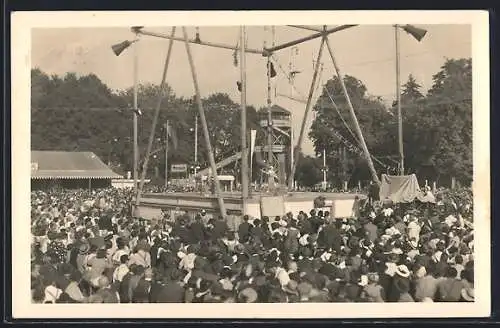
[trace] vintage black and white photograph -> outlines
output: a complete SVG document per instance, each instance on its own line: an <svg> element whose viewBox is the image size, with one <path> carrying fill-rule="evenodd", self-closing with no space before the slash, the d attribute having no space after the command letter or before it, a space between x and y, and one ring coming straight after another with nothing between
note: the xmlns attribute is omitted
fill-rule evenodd
<svg viewBox="0 0 500 328"><path fill-rule="evenodd" d="M425 306L422 316L441 306L454 310L446 316L474 313L466 307L485 303L482 314L489 314L489 101L475 99L488 93L489 78L477 72L487 66L488 16L470 12L461 16L441 12L441 24L437 15L397 14L378 19L306 19L315 13L296 14L298 19L273 20L273 14L256 15L247 23L241 15L226 23L207 13L185 21L147 18L146 12L120 25L107 13L83 16L82 24L67 19L63 25L49 15L38 24L26 20L25 34L13 35L13 43L26 44L27 54L20 53L25 97L13 111L25 111L13 125L13 133L26 131L25 142L13 147L13 159L23 151L22 177L12 183L23 184L24 217L12 216L13 223L23 221L22 229L14 227L14 253L24 251L18 270L27 270L17 282L36 313L55 313L59 304L70 304L74 316L91 315L94 303L112 303L126 318L129 307L120 309L121 303L132 303L147 309L157 303L176 303L212 311L208 316L222 315L213 303L246 303L254 318L271 303L293 303L293 309L311 309L317 315L343 317L341 306L353 305L373 312L378 303L391 303L418 316L413 308ZM225 317L245 311L246 306L225 304ZM174 307L164 307L159 316L175 317Z"/></svg>

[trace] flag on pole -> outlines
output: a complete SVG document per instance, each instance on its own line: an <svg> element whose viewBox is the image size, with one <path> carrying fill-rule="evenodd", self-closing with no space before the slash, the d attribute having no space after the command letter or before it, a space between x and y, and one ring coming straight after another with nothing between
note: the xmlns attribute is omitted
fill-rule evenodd
<svg viewBox="0 0 500 328"><path fill-rule="evenodd" d="M252 129L251 132L251 151L250 155L252 159L253 157L254 152L255 148L256 134L257 131Z"/></svg>
<svg viewBox="0 0 500 328"><path fill-rule="evenodd" d="M236 48L233 53L233 63L235 67L238 67L238 52L237 47L238 49L238 45L237 43Z"/></svg>

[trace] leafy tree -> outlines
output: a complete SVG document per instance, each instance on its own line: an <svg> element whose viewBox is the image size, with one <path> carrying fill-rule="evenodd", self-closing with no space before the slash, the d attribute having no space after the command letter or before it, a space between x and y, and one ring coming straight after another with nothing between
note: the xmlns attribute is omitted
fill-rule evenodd
<svg viewBox="0 0 500 328"><path fill-rule="evenodd" d="M406 173L415 173L422 179L437 180L440 185L449 185L452 176L464 184L470 183L472 175L472 63L470 59L447 59L439 71L433 77L433 84L426 94L421 91L421 86L411 74L402 89L401 102L404 133L405 165ZM357 150L349 145L358 145L356 137L352 135L347 126L354 131L338 79L334 77L328 81L314 108L316 115L310 134L318 153L326 147L329 167L334 181L349 179L353 182L369 178L365 162ZM386 172L386 165L395 166L391 162L384 160L385 155L397 158L398 150L398 129L395 102L389 114L379 98L369 96L362 82L351 76L346 76L344 81L353 104L362 131L371 154L376 158L374 164L379 173ZM341 156L343 146L350 150L347 160ZM338 140L337 135L343 136L343 142Z"/></svg>
<svg viewBox="0 0 500 328"><path fill-rule="evenodd" d="M296 181L299 186L308 187L312 187L316 184L322 180L322 174L321 170L322 164L320 160L316 158L309 156L305 156L301 153L298 160L296 171Z"/></svg>
<svg viewBox="0 0 500 328"><path fill-rule="evenodd" d="M415 102L425 97L424 96L420 91L422 87L420 84L418 84L416 80L412 74L410 74L408 78L408 81L404 84L402 89L401 100L402 104L406 104Z"/></svg>
<svg viewBox="0 0 500 328"><path fill-rule="evenodd" d="M333 77L327 81L322 93L313 109L316 113L309 136L313 139L315 148L318 153L326 149L328 161L329 171L336 172L339 181L350 177L352 183L366 176L367 164L363 159L360 144L357 137L346 100L343 94L341 85L338 77ZM344 81L367 145L372 154L376 154L384 156L394 154L398 143L391 144L392 135L388 133L394 128L396 122L394 117L388 114L386 109L381 100L368 94L366 86L359 80L352 76L346 75ZM341 151L343 148L349 150L345 156ZM374 162L379 170L383 168L378 162ZM339 168L344 168L344 174L339 173ZM385 165L386 163L379 161Z"/></svg>
<svg viewBox="0 0 500 328"><path fill-rule="evenodd" d="M133 166L133 109L133 88L115 92L110 89L94 74L79 77L73 73L68 73L62 78L58 76L49 76L38 69L32 69L32 148L43 150L91 151L120 171L131 171ZM169 163L194 163L194 120L198 112L192 99L185 99L177 97L168 85L163 95L153 148L155 158L151 158L148 173L153 174L165 165L165 133L164 124L169 120L171 129L178 140L178 148L169 147ZM214 94L203 100L213 147L216 152L216 162L240 150L240 106L232 101L227 94ZM160 87L153 84L140 84L138 88L138 106L143 114L138 121L138 137L140 169L145 155ZM201 122L199 120L199 162L201 167L208 167L208 158L204 142ZM257 115L254 107L248 106L247 111L248 131L257 126ZM164 170L159 170L163 176Z"/></svg>
<svg viewBox="0 0 500 328"><path fill-rule="evenodd" d="M472 59L447 59L438 73L433 76L433 84L426 97L426 106L423 113L418 118L424 121L427 125L420 124L423 128L422 134L426 133L432 135L432 151L430 156L421 159L432 165L437 173L438 177L447 182L453 177L465 184L469 184L472 180ZM422 145L428 148L429 145ZM428 126L428 131L424 128Z"/></svg>

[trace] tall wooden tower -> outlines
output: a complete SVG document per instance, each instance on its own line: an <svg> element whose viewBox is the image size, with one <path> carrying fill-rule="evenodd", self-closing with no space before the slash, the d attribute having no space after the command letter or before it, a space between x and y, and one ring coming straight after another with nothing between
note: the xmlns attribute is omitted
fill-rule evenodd
<svg viewBox="0 0 500 328"><path fill-rule="evenodd" d="M271 120L269 120L269 113L268 108L261 109L258 113L260 126L263 132L264 138L258 138L259 141L255 148L256 156L264 161L266 165L271 165L278 178L278 182L280 186L285 186L287 182L287 178L290 172L291 166L291 160L293 160L292 137L293 139L292 122L292 117L291 112L284 108L274 104L270 109L270 114ZM267 184L271 181L265 181Z"/></svg>

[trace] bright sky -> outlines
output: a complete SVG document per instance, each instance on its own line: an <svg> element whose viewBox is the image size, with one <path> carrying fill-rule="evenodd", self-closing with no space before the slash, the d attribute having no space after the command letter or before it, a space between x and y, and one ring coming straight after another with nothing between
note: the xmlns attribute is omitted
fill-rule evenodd
<svg viewBox="0 0 500 328"><path fill-rule="evenodd" d="M132 49L128 49L117 58L110 49L111 45L133 37L128 27L120 28L66 28L32 29L32 67L37 67L49 74L64 75L67 71L82 74L94 73L112 89L122 89L133 85ZM370 94L383 97L385 103L391 103L395 96L395 47L394 30L391 25L362 25L330 35L330 41L342 73L352 75L364 82ZM420 43L404 32L400 31L401 59L401 77L403 84L411 72L426 91L432 85L432 75L436 73L446 58L460 58L471 57L471 29L469 25L416 25L429 31ZM235 84L239 77L239 68L233 67L233 52L229 50L191 45L203 97L215 92L226 92L238 103L239 94ZM139 82L159 83L168 46L168 40L144 36L137 45L139 53ZM175 42L167 79L177 96L192 97L194 90L184 44ZM248 105L265 106L267 89L265 58L259 55L247 54ZM295 81L296 88L306 98L312 78L313 63L318 53L320 38L297 45L298 53L292 61L294 68L301 71ZM239 39L239 27L200 27L200 36L202 40L236 45ZM273 42L271 28L257 27L247 27L248 47L261 49L266 39L268 46ZM304 112L304 104L279 96L272 101L292 111L296 138L297 138ZM276 45L315 33L290 27L277 26L274 41ZM322 83L335 74L328 52L325 47L322 59L324 66L320 81ZM291 87L282 71L276 66L279 75L274 82L278 93L290 95ZM288 48L277 53L278 62L286 71L290 63L292 50ZM303 147L304 153L313 154L312 141L305 140ZM170 28L146 28L146 30L170 34ZM188 28L189 37L194 37L195 28ZM312 118L312 112L307 119L309 127ZM182 30L178 27L177 36L182 36ZM294 96L300 97L295 91Z"/></svg>

